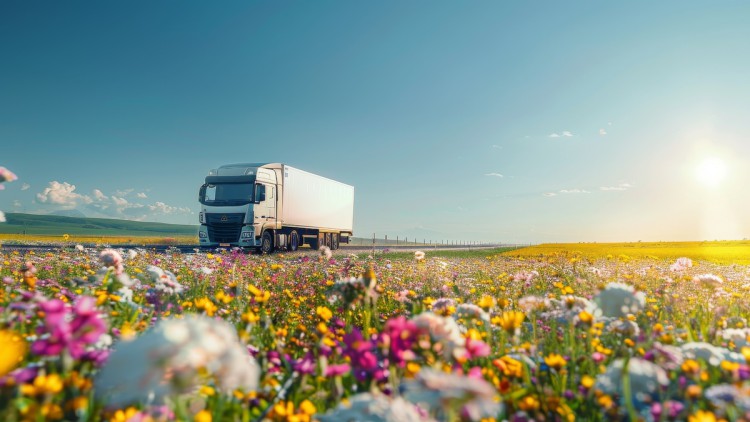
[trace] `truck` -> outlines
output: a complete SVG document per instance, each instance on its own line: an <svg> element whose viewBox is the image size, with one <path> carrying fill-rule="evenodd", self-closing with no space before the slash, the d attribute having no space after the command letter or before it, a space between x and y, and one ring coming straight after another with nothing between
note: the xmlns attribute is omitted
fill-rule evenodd
<svg viewBox="0 0 750 422"><path fill-rule="evenodd" d="M265 254L282 249L294 252L306 244L316 250L324 245L333 250L338 249L341 243L348 243L353 233L354 187L349 185L298 169L282 163L247 163L224 165L210 171L199 191L200 212L199 245L203 248L239 247L243 249L254 249Z"/></svg>

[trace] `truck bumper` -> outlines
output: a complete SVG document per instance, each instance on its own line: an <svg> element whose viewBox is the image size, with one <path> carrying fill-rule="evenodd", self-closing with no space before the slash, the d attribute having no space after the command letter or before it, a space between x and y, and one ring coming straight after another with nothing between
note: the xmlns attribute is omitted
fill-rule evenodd
<svg viewBox="0 0 750 422"><path fill-rule="evenodd" d="M219 243L210 238L208 227L205 225L201 225L198 232L199 242L199 246L203 248L237 247L259 247L261 243L260 239L255 239L253 228L252 226L247 226L243 227L239 238L237 241L225 243Z"/></svg>

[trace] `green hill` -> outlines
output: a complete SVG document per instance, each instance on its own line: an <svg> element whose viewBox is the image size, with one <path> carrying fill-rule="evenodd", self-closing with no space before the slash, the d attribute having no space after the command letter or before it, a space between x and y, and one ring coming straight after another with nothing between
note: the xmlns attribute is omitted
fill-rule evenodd
<svg viewBox="0 0 750 422"><path fill-rule="evenodd" d="M113 219L95 218L70 217L55 215L43 215L16 213L6 213L6 223L0 223L0 233L9 234L52 235L59 235L66 234L84 236L197 236L198 225L183 225Z"/></svg>

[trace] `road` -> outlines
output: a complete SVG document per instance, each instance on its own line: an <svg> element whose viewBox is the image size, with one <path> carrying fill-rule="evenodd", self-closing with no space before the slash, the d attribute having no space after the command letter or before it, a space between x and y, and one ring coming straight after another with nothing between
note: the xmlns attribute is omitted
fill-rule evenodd
<svg viewBox="0 0 750 422"><path fill-rule="evenodd" d="M463 250L490 249L502 247L508 247L516 245L497 245L468 246L460 245L443 245L439 246L433 245L387 245L389 246L378 245L374 246L374 250L381 252L385 250L392 251L408 251ZM4 244L0 246L0 252L9 251L28 252L28 251L43 252L56 252L64 249L73 250L74 247L69 245L65 246L53 244L42 244L20 245L13 244L7 245ZM159 252L165 252L170 248L178 250L183 253L195 253L198 245L111 245L110 247L117 249L142 249ZM373 250L373 246L347 245L342 245L341 249L333 252L367 252ZM83 244L88 249L95 248L93 249L101 248L101 245L89 244L90 245ZM308 248L301 248L299 252L318 252Z"/></svg>

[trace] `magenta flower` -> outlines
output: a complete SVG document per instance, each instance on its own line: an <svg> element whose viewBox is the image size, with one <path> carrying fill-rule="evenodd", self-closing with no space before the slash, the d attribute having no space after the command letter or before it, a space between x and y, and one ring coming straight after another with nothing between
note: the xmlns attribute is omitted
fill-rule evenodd
<svg viewBox="0 0 750 422"><path fill-rule="evenodd" d="M338 365L329 365L324 372L324 376L329 377L333 376L334 377L343 375L351 371L350 365L346 364L340 364Z"/></svg>
<svg viewBox="0 0 750 422"><path fill-rule="evenodd" d="M491 351L489 346L481 340L476 340L468 338L465 345L468 359L476 358L485 357L489 355Z"/></svg>
<svg viewBox="0 0 750 422"><path fill-rule="evenodd" d="M388 348L388 356L390 360L397 365L403 367L407 361L414 359L415 355L412 348L417 336L419 330L416 324L403 316L396 317L387 321L383 330L379 337L379 344L384 348Z"/></svg>
<svg viewBox="0 0 750 422"><path fill-rule="evenodd" d="M360 331L355 328L351 333L344 335L343 339L346 346L344 354L349 357L353 368L355 377L360 381L364 381L369 377L375 377L378 367L378 360L374 352L374 344L370 341L364 339Z"/></svg>
<svg viewBox="0 0 750 422"><path fill-rule="evenodd" d="M59 299L54 299L40 303L40 307L45 313L44 325L39 327L37 331L41 338L32 344L31 351L35 354L42 356L55 356L67 350L74 359L82 358L86 353L86 347L95 344L99 338L106 330L106 326L95 307L95 301L92 297L79 297L72 309Z"/></svg>

